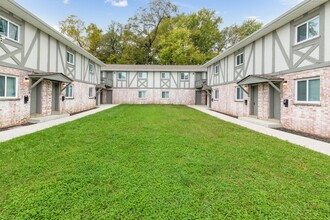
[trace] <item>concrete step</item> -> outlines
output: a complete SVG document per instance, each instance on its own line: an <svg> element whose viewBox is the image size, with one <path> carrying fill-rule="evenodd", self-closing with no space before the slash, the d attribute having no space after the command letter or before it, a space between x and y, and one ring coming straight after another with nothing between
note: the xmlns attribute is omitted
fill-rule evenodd
<svg viewBox="0 0 330 220"><path fill-rule="evenodd" d="M30 118L28 122L31 123L35 123L33 124L45 122L49 121L63 118L71 116L68 114L60 114L58 115L54 115L39 117L34 117Z"/></svg>
<svg viewBox="0 0 330 220"><path fill-rule="evenodd" d="M264 127L271 128L281 128L282 126L280 122L280 120L272 119L266 120L262 120L252 117L240 117L237 119L244 121L259 125Z"/></svg>

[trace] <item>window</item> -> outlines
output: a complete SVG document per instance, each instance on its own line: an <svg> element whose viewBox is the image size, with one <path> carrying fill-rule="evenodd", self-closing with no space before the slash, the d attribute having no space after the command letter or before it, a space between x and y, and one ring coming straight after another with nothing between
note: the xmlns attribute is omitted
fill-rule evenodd
<svg viewBox="0 0 330 220"><path fill-rule="evenodd" d="M220 99L219 98L219 89L215 89L214 98L216 100Z"/></svg>
<svg viewBox="0 0 330 220"><path fill-rule="evenodd" d="M126 80L126 77L127 73L125 72L118 72L118 79L121 80Z"/></svg>
<svg viewBox="0 0 330 220"><path fill-rule="evenodd" d="M3 75L0 75L0 98L16 98L17 96L17 79L16 77L12 77Z"/></svg>
<svg viewBox="0 0 330 220"><path fill-rule="evenodd" d="M147 73L145 72L138 72L138 78L141 79L147 79Z"/></svg>
<svg viewBox="0 0 330 220"><path fill-rule="evenodd" d="M94 98L95 94L94 96L94 89L95 88L91 87L89 89L89 98Z"/></svg>
<svg viewBox="0 0 330 220"><path fill-rule="evenodd" d="M161 74L161 78L164 79L169 79L170 77L170 73L168 72L162 72Z"/></svg>
<svg viewBox="0 0 330 220"><path fill-rule="evenodd" d="M319 78L316 78L312 79L296 80L296 101L299 102L320 102L320 80Z"/></svg>
<svg viewBox="0 0 330 220"><path fill-rule="evenodd" d="M243 99L243 89L240 87L236 87L236 101L242 101Z"/></svg>
<svg viewBox="0 0 330 220"><path fill-rule="evenodd" d="M90 62L89 67L89 81L92 83L94 83L94 64L91 64Z"/></svg>
<svg viewBox="0 0 330 220"><path fill-rule="evenodd" d="M319 16L316 17L303 23L296 27L296 34L297 38L296 39L296 43L300 43L317 37L319 36L320 28L320 21Z"/></svg>
<svg viewBox="0 0 330 220"><path fill-rule="evenodd" d="M138 94L138 98L142 99L145 98L146 98L146 91L139 91Z"/></svg>
<svg viewBox="0 0 330 220"><path fill-rule="evenodd" d="M13 23L12 22L1 17L0 18L0 35L1 35L10 39L18 42L19 40L19 26Z"/></svg>
<svg viewBox="0 0 330 220"><path fill-rule="evenodd" d="M219 65L216 65L215 68L215 75L219 74Z"/></svg>
<svg viewBox="0 0 330 220"><path fill-rule="evenodd" d="M70 52L67 51L67 63L74 65L75 61L74 63L74 54Z"/></svg>
<svg viewBox="0 0 330 220"><path fill-rule="evenodd" d="M235 66L239 66L243 64L244 62L244 53L240 53L242 54L236 55L235 64Z"/></svg>
<svg viewBox="0 0 330 220"><path fill-rule="evenodd" d="M181 80L189 80L189 73L188 72L185 72L181 73Z"/></svg>
<svg viewBox="0 0 330 220"><path fill-rule="evenodd" d="M66 87L65 97L68 98L73 98L73 85L71 84Z"/></svg>
<svg viewBox="0 0 330 220"><path fill-rule="evenodd" d="M164 99L168 99L169 97L169 91L162 91L162 98Z"/></svg>

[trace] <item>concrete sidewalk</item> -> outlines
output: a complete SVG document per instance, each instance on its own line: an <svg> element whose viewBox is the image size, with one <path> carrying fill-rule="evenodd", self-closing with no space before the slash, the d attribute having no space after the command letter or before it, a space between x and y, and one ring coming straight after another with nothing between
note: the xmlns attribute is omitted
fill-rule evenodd
<svg viewBox="0 0 330 220"><path fill-rule="evenodd" d="M84 112L68 117L63 118L45 122L40 123L32 125L19 127L4 131L0 132L0 142L2 142L10 140L14 138L33 133L42 130L58 125L68 122L76 120L83 117L97 113L101 111L115 107L116 105L102 105L98 107L98 108Z"/></svg>
<svg viewBox="0 0 330 220"><path fill-rule="evenodd" d="M220 119L229 122L245 127L258 132L264 134L275 137L282 140L305 147L312 150L328 155L330 155L330 144L320 141L293 134L273 129L265 127L248 122L240 120L208 109L206 106L188 106L190 107Z"/></svg>

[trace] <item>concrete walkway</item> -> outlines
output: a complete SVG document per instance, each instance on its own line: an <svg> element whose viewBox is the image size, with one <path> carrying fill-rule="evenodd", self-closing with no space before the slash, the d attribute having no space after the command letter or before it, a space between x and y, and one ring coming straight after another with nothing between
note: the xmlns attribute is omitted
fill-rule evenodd
<svg viewBox="0 0 330 220"><path fill-rule="evenodd" d="M190 107L210 115L225 121L233 123L250 129L258 132L264 134L275 137L282 140L305 147L312 150L328 155L330 155L330 144L320 141L293 134L265 127L248 122L240 120L208 109L206 106L188 106Z"/></svg>
<svg viewBox="0 0 330 220"><path fill-rule="evenodd" d="M102 105L98 107L98 108L84 112L68 117L63 118L45 122L40 123L32 125L19 127L4 131L0 132L0 142L2 142L10 140L14 138L22 136L36 132L42 130L58 125L68 122L76 120L83 117L97 113L101 111L115 107L116 105Z"/></svg>

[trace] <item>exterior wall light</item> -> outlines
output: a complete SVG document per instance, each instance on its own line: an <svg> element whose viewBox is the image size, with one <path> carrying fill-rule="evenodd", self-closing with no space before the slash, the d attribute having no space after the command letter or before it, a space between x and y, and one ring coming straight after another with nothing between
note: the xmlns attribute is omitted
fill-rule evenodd
<svg viewBox="0 0 330 220"><path fill-rule="evenodd" d="M283 81L283 88L287 89L288 87L288 81Z"/></svg>

